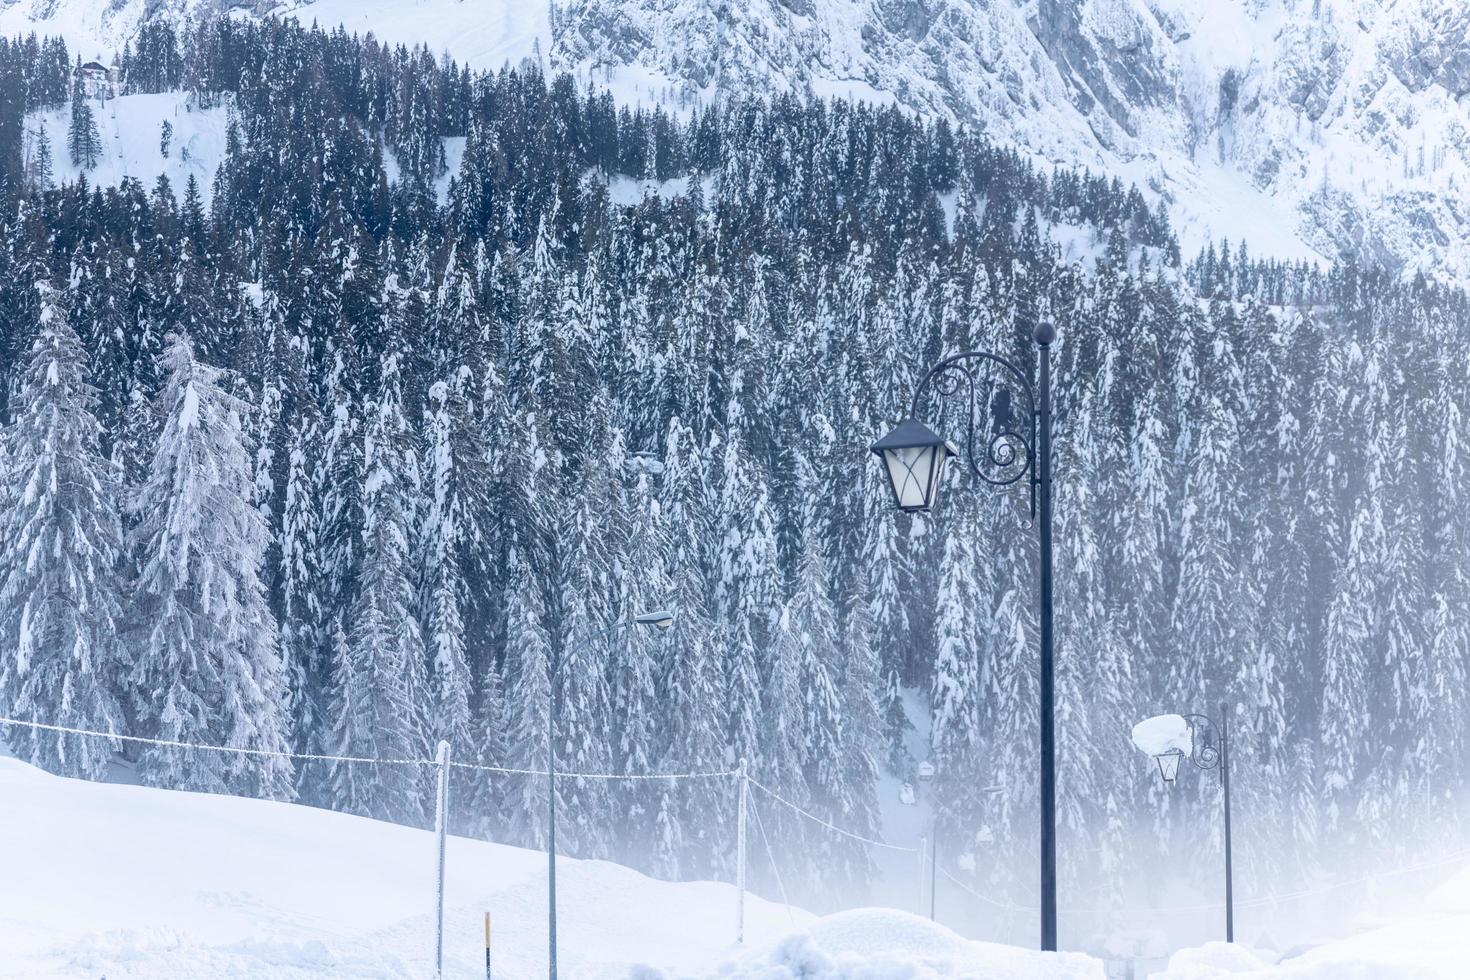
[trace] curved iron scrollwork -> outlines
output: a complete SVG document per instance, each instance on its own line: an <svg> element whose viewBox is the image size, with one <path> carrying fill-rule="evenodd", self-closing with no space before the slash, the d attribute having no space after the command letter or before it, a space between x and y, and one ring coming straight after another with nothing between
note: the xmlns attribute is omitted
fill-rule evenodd
<svg viewBox="0 0 1470 980"><path fill-rule="evenodd" d="M1038 415L1030 376L1009 360L990 352L968 351L947 357L931 368L915 389L911 417L920 418L925 398L932 393L942 398L964 398L964 461L970 472L977 478L993 486L1009 486L1030 476L1034 516L1036 487L1035 464ZM1019 412L1012 391L1020 392Z"/></svg>
<svg viewBox="0 0 1470 980"><path fill-rule="evenodd" d="M1199 714L1185 714L1181 716L1190 724L1192 749L1189 759L1194 766L1201 770L1210 770L1218 767L1221 760L1221 745L1220 734L1216 722L1208 716Z"/></svg>

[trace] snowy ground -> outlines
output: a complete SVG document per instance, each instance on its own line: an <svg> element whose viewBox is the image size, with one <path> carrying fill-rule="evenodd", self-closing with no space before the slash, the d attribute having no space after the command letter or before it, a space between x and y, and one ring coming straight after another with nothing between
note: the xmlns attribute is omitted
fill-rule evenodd
<svg viewBox="0 0 1470 980"><path fill-rule="evenodd" d="M0 889L0 977L25 977L399 977L426 976L431 965L434 858L433 834L302 806L59 779L8 758L0 758L0 861L7 887ZM565 861L559 879L561 967L568 978L626 977L637 963L688 974L703 971L734 953L735 891L722 883L660 883L611 863ZM482 914L493 914L497 976L503 980L545 976L545 855L541 853L452 837L448 846L447 951L451 977L483 976ZM812 920L806 913L752 898L746 909L751 945L765 946Z"/></svg>
<svg viewBox="0 0 1470 980"><path fill-rule="evenodd" d="M430 833L300 806L56 778L10 758L0 758L0 862L6 886L0 890L0 977L11 978L423 977L432 965L434 850ZM867 910L817 920L806 912L752 897L747 901L747 950L734 946L735 890L727 884L659 882L612 863L566 860L559 868L561 974L579 980L620 977L845 977L853 963L868 963L867 978L965 976L1101 980L1101 964L1080 955L1049 957L1019 949L971 942L903 912ZM545 976L545 853L452 837L448 850L447 974L451 977L483 977L482 914L494 916L496 980Z"/></svg>
<svg viewBox="0 0 1470 980"><path fill-rule="evenodd" d="M229 112L222 106L204 110L192 105L186 93L132 95L92 103L103 151L97 166L86 174L90 184L104 187L117 186L124 177L135 177L150 192L159 174L167 175L176 196L182 198L188 176L195 177L203 200L208 203L216 171L224 156ZM44 127L53 154L53 180L56 185L77 179L79 168L72 164L66 148L71 108L64 107L28 115L26 122L26 146L22 149L28 159L34 154L37 134ZM162 124L167 121L174 127L168 158L163 156L160 148Z"/></svg>
<svg viewBox="0 0 1470 980"><path fill-rule="evenodd" d="M301 806L61 779L0 756L0 958L0 978L278 978L427 977L432 963L434 838L425 832ZM994 980L1105 980L1103 962L1080 954L1047 955L1016 947L966 940L941 925L893 909L858 909L821 918L752 896L747 903L747 947L734 945L735 891L725 883L664 883L611 863L566 860L559 881L562 975L579 980L695 980L935 980L949 977ZM1244 948L1214 944L1178 953L1155 980L1463 980L1470 957L1470 870L1432 894L1416 914L1353 937L1311 949L1276 965ZM447 976L483 977L482 914L494 916L496 980L527 980L545 975L545 857L542 853L453 837L448 848Z"/></svg>

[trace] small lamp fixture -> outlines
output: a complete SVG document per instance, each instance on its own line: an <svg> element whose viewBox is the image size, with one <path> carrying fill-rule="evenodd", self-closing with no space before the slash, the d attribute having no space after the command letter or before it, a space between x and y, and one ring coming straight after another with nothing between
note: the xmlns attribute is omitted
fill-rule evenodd
<svg viewBox="0 0 1470 980"><path fill-rule="evenodd" d="M1182 752L1176 749L1172 751L1160 754L1155 757L1165 784L1172 786L1176 784L1180 763L1184 756Z"/></svg>
<svg viewBox="0 0 1470 980"><path fill-rule="evenodd" d="M930 511L934 506L947 461L958 454L957 449L915 418L909 418L872 445L871 449L884 463L899 510L909 513Z"/></svg>
<svg viewBox="0 0 1470 980"><path fill-rule="evenodd" d="M662 631L668 629L673 625L674 619L673 614L665 609L637 615L634 620L637 625L646 626L652 626Z"/></svg>
<svg viewBox="0 0 1470 980"><path fill-rule="evenodd" d="M925 760L918 763L916 771L917 777L921 783L927 784L933 780L936 772L935 766L929 760Z"/></svg>

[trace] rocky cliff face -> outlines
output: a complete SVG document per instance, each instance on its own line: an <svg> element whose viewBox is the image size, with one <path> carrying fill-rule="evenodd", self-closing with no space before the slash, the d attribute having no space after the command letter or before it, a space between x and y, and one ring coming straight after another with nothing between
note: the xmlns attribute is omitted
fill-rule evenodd
<svg viewBox="0 0 1470 980"><path fill-rule="evenodd" d="M795 90L882 100L971 122L1047 161L1084 164L1135 179L1175 203L1188 247L1213 236L1248 237L1264 251L1290 256L1353 256L1407 273L1418 270L1461 281L1470 276L1470 216L1458 198L1470 175L1466 98L1470 95L1470 5L1456 0L729 0L576 0L557 4L548 51L551 62L612 78L630 70L665 81L667 94L710 98L729 92Z"/></svg>
<svg viewBox="0 0 1470 980"><path fill-rule="evenodd" d="M1186 251L1217 237L1247 238L1256 251L1291 258L1352 256L1396 270L1470 282L1470 210L1460 202L1470 176L1470 8L1466 0L554 0L548 8L543 0L315 0L270 6L270 0L252 0L251 7L444 49L480 67L497 67L508 57L531 56L607 85L625 99L710 100L729 94L792 91L886 102L975 124L1046 162L1089 166L1138 183L1172 203ZM73 35L113 24L98 44L122 40L126 27L147 16L183 17L226 0L0 0L0 31L14 32L26 24Z"/></svg>

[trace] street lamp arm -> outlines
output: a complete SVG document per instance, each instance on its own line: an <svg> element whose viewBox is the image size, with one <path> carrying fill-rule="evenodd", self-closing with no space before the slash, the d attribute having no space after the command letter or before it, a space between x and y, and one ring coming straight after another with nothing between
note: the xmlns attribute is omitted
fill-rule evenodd
<svg viewBox="0 0 1470 980"><path fill-rule="evenodd" d="M931 368L917 386L911 408L911 418L920 418L926 397L933 393L941 397L962 396L968 400L964 439L966 464L973 475L992 486L1009 486L1032 474L1034 468L1037 413L1033 388L1029 376L1013 362L997 354L984 351L967 351L946 357ZM999 368L1024 398L1024 417L1018 420L1011 410L1009 388L998 386L995 378L981 377L981 369L988 365ZM988 437L983 422L988 418Z"/></svg>
<svg viewBox="0 0 1470 980"><path fill-rule="evenodd" d="M1194 713L1186 713L1181 715L1190 725L1193 732L1198 733L1191 738L1191 752L1188 759L1198 769L1207 771L1218 768L1221 762L1220 732L1216 721L1206 714Z"/></svg>
<svg viewBox="0 0 1470 980"><path fill-rule="evenodd" d="M622 629L635 625L636 620L628 619L619 621L604 627L589 631L579 637L575 636L570 637L567 646L571 651L579 651L591 647L593 643L606 637ZM559 675L566 657L558 655L555 664L551 665L550 672L553 677Z"/></svg>

